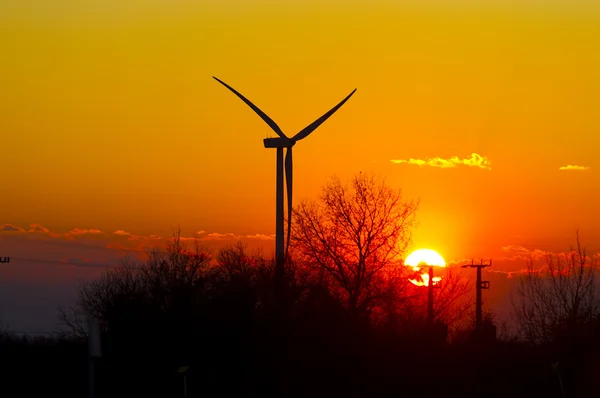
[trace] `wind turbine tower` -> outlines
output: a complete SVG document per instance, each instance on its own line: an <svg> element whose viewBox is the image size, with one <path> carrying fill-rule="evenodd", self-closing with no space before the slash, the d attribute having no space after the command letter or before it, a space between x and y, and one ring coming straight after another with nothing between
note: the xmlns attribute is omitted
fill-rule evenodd
<svg viewBox="0 0 600 398"><path fill-rule="evenodd" d="M284 273L284 265L289 248L292 211L292 192L293 180L292 171L293 167L292 160L292 148L296 142L305 138L323 123L345 103L354 93L355 89L333 108L291 138L287 137L276 123L260 109L240 93L224 82L214 76L212 77L237 96L265 121L279 137L273 138L267 138L263 140L265 148L276 148L276 236L275 291L278 307L281 303L281 296L283 291ZM287 242L284 246L284 170L287 190ZM284 168L284 148L286 149L285 162Z"/></svg>

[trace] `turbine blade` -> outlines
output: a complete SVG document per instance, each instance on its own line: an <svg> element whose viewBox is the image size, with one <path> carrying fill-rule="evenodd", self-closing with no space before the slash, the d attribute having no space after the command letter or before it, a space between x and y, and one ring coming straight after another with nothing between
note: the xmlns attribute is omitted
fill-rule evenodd
<svg viewBox="0 0 600 398"><path fill-rule="evenodd" d="M288 147L286 152L285 165L285 173L287 189L287 230L287 240L285 252L285 258L287 261L288 252L290 243L291 233L292 206L292 198L293 176L292 151L292 147Z"/></svg>
<svg viewBox="0 0 600 398"><path fill-rule="evenodd" d="M354 89L351 93L333 108L311 124L298 133L293 137L292 136L292 141L297 141L303 139L311 133L330 117L334 113L355 93L356 89Z"/></svg>
<svg viewBox="0 0 600 398"><path fill-rule="evenodd" d="M253 110L274 130L276 134L283 138L287 138L278 125L268 116L266 114L240 93L224 82L214 76L212 77L231 91L249 106Z"/></svg>

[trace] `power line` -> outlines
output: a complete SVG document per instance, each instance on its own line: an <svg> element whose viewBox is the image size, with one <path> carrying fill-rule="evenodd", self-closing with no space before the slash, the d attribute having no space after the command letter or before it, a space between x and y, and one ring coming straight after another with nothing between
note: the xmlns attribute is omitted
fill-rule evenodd
<svg viewBox="0 0 600 398"><path fill-rule="evenodd" d="M69 265L86 268L114 268L118 265L103 264L99 263L91 263L86 265L86 262L79 263L68 261L56 260L36 259L20 257L12 257L12 259L17 260L28 262L36 263L53 264L65 265ZM14 262L10 265L15 265L16 263Z"/></svg>
<svg viewBox="0 0 600 398"><path fill-rule="evenodd" d="M8 329L10 330L5 330L6 333L10 335L33 336L59 336L65 334L65 333L58 332L54 331L46 332L35 331L33 332L29 331L17 330L12 330Z"/></svg>
<svg viewBox="0 0 600 398"><path fill-rule="evenodd" d="M74 266L82 268L114 268L123 267L137 269L144 269L148 267L144 266L139 266L104 263L102 261L90 262L75 262L67 260L60 260L38 259L22 257L10 257L11 259L34 263L56 264L61 265L67 265ZM156 253L156 251L148 250L136 250L134 251L150 254ZM9 264L13 265L18 264L13 261L12 263L8 262L4 262L5 264ZM159 254L167 254L169 253L163 252L159 252Z"/></svg>
<svg viewBox="0 0 600 398"><path fill-rule="evenodd" d="M35 263L55 264L62 265L68 265L85 268L115 268L120 266L117 264L102 263L102 261L90 262L75 262L67 260L60 260L38 259L23 257L10 257L9 259ZM143 250L129 249L132 251L150 254L155 253L155 251L149 250ZM146 268L141 266L126 266L129 268ZM8 264L15 265L15 262L6 261L2 263ZM163 251L161 254L165 254Z"/></svg>

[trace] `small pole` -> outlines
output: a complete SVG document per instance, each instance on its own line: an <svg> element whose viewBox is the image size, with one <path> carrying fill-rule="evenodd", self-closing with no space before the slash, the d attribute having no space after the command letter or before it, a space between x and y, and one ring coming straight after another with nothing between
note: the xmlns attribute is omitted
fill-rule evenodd
<svg viewBox="0 0 600 398"><path fill-rule="evenodd" d="M184 398L187 398L187 373L189 369L189 366L180 366L178 370L178 373L181 373L183 376Z"/></svg>
<svg viewBox="0 0 600 398"><path fill-rule="evenodd" d="M558 375L560 385L561 393L562 397L565 398L564 388L562 378L560 371L559 370Z"/></svg>
<svg viewBox="0 0 600 398"><path fill-rule="evenodd" d="M429 266L429 270L428 293L428 322L433 325L434 317L434 297L433 274L433 266Z"/></svg>
<svg viewBox="0 0 600 398"><path fill-rule="evenodd" d="M558 376L561 393L562 398L565 398L565 395L563 383L561 373L559 367L559 361L556 362L552 364L552 370L556 371Z"/></svg>
<svg viewBox="0 0 600 398"><path fill-rule="evenodd" d="M90 398L94 398L94 358L91 356L89 356L89 396Z"/></svg>
<svg viewBox="0 0 600 398"><path fill-rule="evenodd" d="M95 358L101 356L101 344L100 329L99 324L97 319L90 315L88 315L88 346L89 354L88 352L89 364L89 397L94 398L95 392Z"/></svg>
<svg viewBox="0 0 600 398"><path fill-rule="evenodd" d="M187 376L185 373L183 378L184 380L184 398L187 398Z"/></svg>
<svg viewBox="0 0 600 398"><path fill-rule="evenodd" d="M481 288L482 276L481 267L477 267L477 277L476 284L477 282L476 295L476 327L479 329L481 326L483 317L482 314L482 293Z"/></svg>

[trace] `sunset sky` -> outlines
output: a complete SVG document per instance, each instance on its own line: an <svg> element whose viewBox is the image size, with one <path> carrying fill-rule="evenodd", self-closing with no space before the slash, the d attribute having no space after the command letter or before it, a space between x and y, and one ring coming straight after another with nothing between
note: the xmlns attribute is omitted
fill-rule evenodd
<svg viewBox="0 0 600 398"><path fill-rule="evenodd" d="M491 300L501 302L508 292L507 273L522 269L527 255L567 251L573 242L577 228L590 254L600 253L600 159L600 8L586 1L490 1L483 5L467 1L322 1L61 0L5 0L0 3L0 131L3 165L0 169L0 257L11 256L11 264L0 264L0 318L16 330L50 330L55 326L56 306L74 296L78 281L97 276L103 270L94 265L115 265L126 249L147 250L180 225L184 237L198 237L211 247L240 239L271 252L274 245L275 151L264 149L262 139L275 133L235 96L211 78L217 76L244 94L277 122L287 134L294 135L357 87L355 95L329 120L294 148L294 200L316 198L322 185L334 174L346 180L361 171L384 175L391 186L402 189L407 199L421 199L413 248L435 248L449 262L473 258L495 258Z"/></svg>

